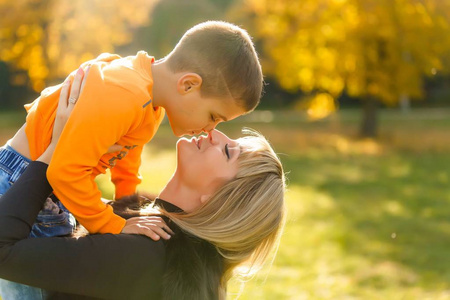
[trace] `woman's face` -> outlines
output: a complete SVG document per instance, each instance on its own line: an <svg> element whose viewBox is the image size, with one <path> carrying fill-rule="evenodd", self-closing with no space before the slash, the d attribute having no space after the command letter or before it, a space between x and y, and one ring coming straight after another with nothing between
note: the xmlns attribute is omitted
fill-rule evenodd
<svg viewBox="0 0 450 300"><path fill-rule="evenodd" d="M213 130L208 135L189 139L183 138L178 141L177 146L177 172L184 184L204 195L211 195L221 186L236 176L238 169L237 160L240 154L240 149L237 141L231 139L221 132L217 130Z"/></svg>

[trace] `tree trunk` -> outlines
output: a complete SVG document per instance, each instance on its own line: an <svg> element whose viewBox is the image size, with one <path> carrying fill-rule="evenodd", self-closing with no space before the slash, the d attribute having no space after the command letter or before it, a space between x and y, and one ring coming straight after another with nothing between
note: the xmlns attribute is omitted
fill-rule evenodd
<svg viewBox="0 0 450 300"><path fill-rule="evenodd" d="M374 97L370 96L365 100L363 102L363 116L360 131L360 136L364 138L368 137L373 138L377 136L378 122L378 105L377 101Z"/></svg>
<svg viewBox="0 0 450 300"><path fill-rule="evenodd" d="M405 94L401 94L399 99L399 103L400 109L403 114L409 113L411 109L411 105L410 98Z"/></svg>

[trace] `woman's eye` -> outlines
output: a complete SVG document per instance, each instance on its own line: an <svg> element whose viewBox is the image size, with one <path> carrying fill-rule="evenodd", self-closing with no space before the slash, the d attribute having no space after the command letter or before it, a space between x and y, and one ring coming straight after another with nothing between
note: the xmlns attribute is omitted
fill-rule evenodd
<svg viewBox="0 0 450 300"><path fill-rule="evenodd" d="M225 147L225 154L226 154L228 159L230 159L229 149L228 148L228 144L226 144Z"/></svg>

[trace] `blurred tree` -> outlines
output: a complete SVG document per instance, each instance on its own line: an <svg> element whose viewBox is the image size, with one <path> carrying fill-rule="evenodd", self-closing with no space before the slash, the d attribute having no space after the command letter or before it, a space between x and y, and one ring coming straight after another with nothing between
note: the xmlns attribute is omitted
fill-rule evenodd
<svg viewBox="0 0 450 300"><path fill-rule="evenodd" d="M115 46L127 43L132 39L132 30L148 22L150 11L158 0L139 0L119 1L85 0L72 1L68 0L18 0L14 1L0 0L0 13L2 17L0 21L0 60L8 63L12 68L26 70L32 87L36 91L40 91L49 83L64 77L71 71L77 68L81 62L91 59L103 52L113 52ZM12 85L20 85L26 83L26 76L11 76Z"/></svg>
<svg viewBox="0 0 450 300"><path fill-rule="evenodd" d="M196 24L209 20L222 19L224 15L223 8L229 0L194 0L188 1L170 0L166 0L158 3L154 8L151 19L151 25L140 28L137 34L140 37L136 41L139 48L147 50L152 55L158 58L165 57L174 47L185 32Z"/></svg>
<svg viewBox="0 0 450 300"><path fill-rule="evenodd" d="M7 95L10 85L8 80L9 76L9 72L7 64L1 61L0 62L0 99L6 99L7 97Z"/></svg>
<svg viewBox="0 0 450 300"><path fill-rule="evenodd" d="M289 90L302 90L306 92L316 93L323 99L331 99L324 96L324 91L336 99L345 91L348 95L364 99L364 111L361 127L361 136L375 136L377 128L376 108L380 101L388 105L395 105L402 99L420 99L424 96L423 85L424 76L430 76L449 71L450 35L450 1L446 0L282 0L275 1L260 0L246 0L235 7L233 14L248 24L258 40L262 42L264 50L262 61L266 72L275 76L283 87ZM330 103L319 107L334 107Z"/></svg>

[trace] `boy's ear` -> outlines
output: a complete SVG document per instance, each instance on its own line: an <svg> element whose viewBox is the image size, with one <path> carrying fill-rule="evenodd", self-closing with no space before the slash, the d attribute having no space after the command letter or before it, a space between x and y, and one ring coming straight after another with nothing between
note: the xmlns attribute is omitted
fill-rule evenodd
<svg viewBox="0 0 450 300"><path fill-rule="evenodd" d="M194 90L199 90L201 86L202 82L202 77L196 73L186 73L181 76L178 80L177 85L177 89L180 94L185 94L190 92Z"/></svg>

